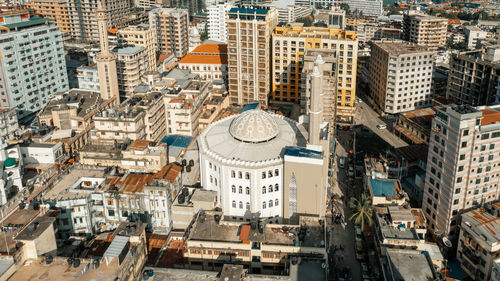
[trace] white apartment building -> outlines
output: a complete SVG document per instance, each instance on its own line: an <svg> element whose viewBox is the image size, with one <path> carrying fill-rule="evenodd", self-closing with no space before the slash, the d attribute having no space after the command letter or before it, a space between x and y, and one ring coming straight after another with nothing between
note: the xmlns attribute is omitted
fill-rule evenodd
<svg viewBox="0 0 500 281"><path fill-rule="evenodd" d="M88 66L84 65L77 68L77 70L76 75L78 83L78 88L93 91L97 91L97 93L100 89L99 84L99 77L97 68L95 65L91 66Z"/></svg>
<svg viewBox="0 0 500 281"><path fill-rule="evenodd" d="M125 46L115 48L110 51L118 55L117 56L116 64L117 70L118 84L120 96L126 98L132 96L135 88L141 84L141 77L149 70L148 59L148 51L145 47L139 46Z"/></svg>
<svg viewBox="0 0 500 281"><path fill-rule="evenodd" d="M342 0L341 3L344 3L348 5L351 12L356 12L356 11L361 14L365 17L378 17L382 15L383 11L383 1L381 0ZM335 2L337 6L339 4L336 0Z"/></svg>
<svg viewBox="0 0 500 281"><path fill-rule="evenodd" d="M148 66L148 70L152 70L156 69L156 57L158 49L155 30L146 24L142 24L138 25L131 25L121 29L117 30L117 37L125 43L130 44L136 46L144 47L146 49Z"/></svg>
<svg viewBox="0 0 500 281"><path fill-rule="evenodd" d="M208 17L207 30L209 39L221 42L227 43L227 30L226 17L227 19L226 13L234 6L230 3L225 3L223 4L218 4L211 6L207 8Z"/></svg>
<svg viewBox="0 0 500 281"><path fill-rule="evenodd" d="M1 108L0 111L0 138L6 140L13 136L13 135L19 128L18 120L17 117L16 110L14 109Z"/></svg>
<svg viewBox="0 0 500 281"><path fill-rule="evenodd" d="M462 106L449 106L437 108L433 121L426 167L426 176L422 207L428 223L428 229L432 232L456 237L458 235L457 224L461 212L472 208L476 208L483 204L500 199L500 187L499 183L500 159L498 155L500 151L500 107L473 107L464 105Z"/></svg>
<svg viewBox="0 0 500 281"><path fill-rule="evenodd" d="M401 41L377 41L372 44L369 70L370 92L370 97L372 102L379 111L388 114L394 114L409 111L423 107L429 106L431 102L431 89L433 66L433 58L434 52L409 42Z"/></svg>
<svg viewBox="0 0 500 281"><path fill-rule="evenodd" d="M487 38L488 31L484 31L480 28L476 26L465 26L464 29L465 37L468 49L475 49L480 47L478 43L479 43L478 40Z"/></svg>

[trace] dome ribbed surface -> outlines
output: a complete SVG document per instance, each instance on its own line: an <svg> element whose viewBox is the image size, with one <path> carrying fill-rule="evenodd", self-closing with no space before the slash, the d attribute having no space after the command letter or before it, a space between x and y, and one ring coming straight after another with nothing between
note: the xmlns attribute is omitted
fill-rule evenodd
<svg viewBox="0 0 500 281"><path fill-rule="evenodd" d="M269 114L259 109L254 110L249 110L241 114L233 120L230 126L229 130L232 137L238 140L246 142L251 142L255 143L262 142L270 140L274 138L278 135L279 131L278 126L273 117Z"/></svg>

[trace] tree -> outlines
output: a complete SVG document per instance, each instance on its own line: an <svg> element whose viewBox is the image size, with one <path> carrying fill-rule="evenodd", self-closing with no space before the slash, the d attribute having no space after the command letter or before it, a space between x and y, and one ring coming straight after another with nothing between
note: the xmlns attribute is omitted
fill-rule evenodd
<svg viewBox="0 0 500 281"><path fill-rule="evenodd" d="M340 8L346 12L346 15L351 15L351 13L349 5L346 3L341 3L340 6Z"/></svg>
<svg viewBox="0 0 500 281"><path fill-rule="evenodd" d="M370 226L373 225L373 219L374 207L373 207L370 199L363 193L359 199L354 199L355 202L350 203L351 208L354 209L354 214L348 219L355 222L355 224L360 226L362 230L366 225Z"/></svg>

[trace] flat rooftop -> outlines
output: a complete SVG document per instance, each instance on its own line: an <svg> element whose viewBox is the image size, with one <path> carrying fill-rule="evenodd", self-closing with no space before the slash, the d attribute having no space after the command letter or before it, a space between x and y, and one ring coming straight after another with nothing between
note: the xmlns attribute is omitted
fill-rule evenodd
<svg viewBox="0 0 500 281"><path fill-rule="evenodd" d="M202 222L199 215L190 232L188 240L214 241L223 242L242 243L242 241L260 242L269 245L279 245L296 246L295 241L299 241L299 234L302 232L304 236L300 245L306 247L322 247L321 242L324 238L323 228L316 219L301 217L300 224L296 226L271 224L266 224L263 233L260 233L258 229L251 229L250 225L237 222L225 221L221 218L220 223L215 223L214 214L206 212L205 218Z"/></svg>
<svg viewBox="0 0 500 281"><path fill-rule="evenodd" d="M493 244L500 243L500 216L496 216L485 210L485 209L480 208L464 213L462 216L462 223L467 223L467 222L471 224L471 228L476 234L481 236L485 239L488 244ZM500 211L500 202L496 203L491 205L495 208Z"/></svg>
<svg viewBox="0 0 500 281"><path fill-rule="evenodd" d="M128 46L124 47L118 47L111 50L113 52L123 56L132 56L137 54L144 50L145 48L141 46Z"/></svg>
<svg viewBox="0 0 500 281"><path fill-rule="evenodd" d="M412 250L395 249L391 248L387 248L387 256L390 258L393 278L393 280L433 280L434 275L433 274L432 266L427 259L424 253L420 251Z"/></svg>
<svg viewBox="0 0 500 281"><path fill-rule="evenodd" d="M94 91L79 89L71 89L70 91L57 93L55 95L44 108L40 115L42 116L47 115L51 115L52 111L59 110L66 110L76 108L78 117L83 117L88 114L90 110L98 108L102 100L99 91Z"/></svg>
<svg viewBox="0 0 500 281"><path fill-rule="evenodd" d="M395 56L405 55L409 55L421 53L433 53L433 51L430 51L428 48L416 45L416 44L404 41L398 41L374 41L373 43L380 48L386 52L390 55Z"/></svg>
<svg viewBox="0 0 500 281"><path fill-rule="evenodd" d="M88 178L104 178L105 176L104 169L87 169L73 168L70 172L62 177L62 179L57 182L44 197L44 200L58 200L73 199L77 198L86 197L88 193L82 190L70 190L73 185L79 181L79 179L83 177Z"/></svg>
<svg viewBox="0 0 500 281"><path fill-rule="evenodd" d="M49 228L53 226L56 219L55 217L49 217L43 216L37 218L26 228L20 233L16 236L16 240L34 240L38 238L45 231Z"/></svg>

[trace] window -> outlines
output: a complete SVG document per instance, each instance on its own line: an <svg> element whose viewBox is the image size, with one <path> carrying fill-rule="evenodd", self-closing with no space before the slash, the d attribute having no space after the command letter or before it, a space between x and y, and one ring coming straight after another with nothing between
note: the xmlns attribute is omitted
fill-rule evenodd
<svg viewBox="0 0 500 281"><path fill-rule="evenodd" d="M462 177L458 177L457 179L457 183L461 183L462 181Z"/></svg>
<svg viewBox="0 0 500 281"><path fill-rule="evenodd" d="M250 204L248 201L246 204L246 210L250 210Z"/></svg>
<svg viewBox="0 0 500 281"><path fill-rule="evenodd" d="M245 179L248 179L246 180L250 179L250 176L248 172L246 172L245 175Z"/></svg>
<svg viewBox="0 0 500 281"><path fill-rule="evenodd" d="M238 176L241 180L242 176L242 172L240 170L238 173Z"/></svg>
<svg viewBox="0 0 500 281"><path fill-rule="evenodd" d="M241 201L239 201L239 208L242 209L243 209L243 202Z"/></svg>
<svg viewBox="0 0 500 281"><path fill-rule="evenodd" d="M269 185L268 192L273 192L273 186L271 185Z"/></svg>
<svg viewBox="0 0 500 281"><path fill-rule="evenodd" d="M487 134L482 134L481 137L482 141L483 140L489 139L490 135L489 133L485 133Z"/></svg>
<svg viewBox="0 0 500 281"><path fill-rule="evenodd" d="M481 145L481 149L479 150L484 151L486 150L486 145Z"/></svg>
<svg viewBox="0 0 500 281"><path fill-rule="evenodd" d="M480 157L479 158L479 162L484 162L484 157L482 156Z"/></svg>
<svg viewBox="0 0 500 281"><path fill-rule="evenodd" d="M262 188L262 194L266 194L266 188L264 185Z"/></svg>
<svg viewBox="0 0 500 281"><path fill-rule="evenodd" d="M465 154L461 154L460 156L460 160L465 160Z"/></svg>
<svg viewBox="0 0 500 281"><path fill-rule="evenodd" d="M489 155L488 158L488 160L493 160L493 155Z"/></svg>
<svg viewBox="0 0 500 281"><path fill-rule="evenodd" d="M487 176L484 178L484 182L489 182L490 178L491 177Z"/></svg>
<svg viewBox="0 0 500 281"><path fill-rule="evenodd" d="M463 171L464 170L464 166L459 166L458 171Z"/></svg>
<svg viewBox="0 0 500 281"><path fill-rule="evenodd" d="M277 199L275 199L275 206L278 206L279 204L279 200Z"/></svg>
<svg viewBox="0 0 500 281"><path fill-rule="evenodd" d="M271 208L273 205L273 201L271 200L269 200L269 207Z"/></svg>
<svg viewBox="0 0 500 281"><path fill-rule="evenodd" d="M459 194L461 190L459 189L461 188L457 188L455 191L455 194Z"/></svg>
<svg viewBox="0 0 500 281"><path fill-rule="evenodd" d="M262 172L262 179L265 179L266 177L266 172Z"/></svg>
<svg viewBox="0 0 500 281"><path fill-rule="evenodd" d="M238 191L239 194L242 194L242 186L239 186Z"/></svg>
<svg viewBox="0 0 500 281"><path fill-rule="evenodd" d="M250 191L249 187L246 187L246 194L249 195L250 193Z"/></svg>
<svg viewBox="0 0 500 281"><path fill-rule="evenodd" d="M272 171L268 171L268 177L273 177L273 175Z"/></svg>
<svg viewBox="0 0 500 281"><path fill-rule="evenodd" d="M457 205L459 203L459 199L457 199L453 201L453 205Z"/></svg>
<svg viewBox="0 0 500 281"><path fill-rule="evenodd" d="M489 148L490 150L494 149L495 145L494 143L492 144L490 144Z"/></svg>
<svg viewBox="0 0 500 281"><path fill-rule="evenodd" d="M111 216L115 216L115 211L110 209L108 209L108 215Z"/></svg>
<svg viewBox="0 0 500 281"><path fill-rule="evenodd" d="M231 189L232 187L232 193L236 193L236 189L235 185L232 185Z"/></svg>
<svg viewBox="0 0 500 281"><path fill-rule="evenodd" d="M275 176L279 176L279 170L277 169L275 169Z"/></svg>
<svg viewBox="0 0 500 281"><path fill-rule="evenodd" d="M469 130L467 129L463 131L463 136L467 136L469 134Z"/></svg>
<svg viewBox="0 0 500 281"><path fill-rule="evenodd" d="M482 173L482 168L479 167L477 170L477 173Z"/></svg>
<svg viewBox="0 0 500 281"><path fill-rule="evenodd" d="M277 184L275 184L275 188L274 190L276 193L279 189L279 185Z"/></svg>
<svg viewBox="0 0 500 281"><path fill-rule="evenodd" d="M234 178L235 178L235 171L231 171L231 177Z"/></svg>
<svg viewBox="0 0 500 281"><path fill-rule="evenodd" d="M467 147L467 143L465 140L463 143L462 141L461 147L463 148Z"/></svg>
<svg viewBox="0 0 500 281"><path fill-rule="evenodd" d="M236 202L234 199L232 202L232 207L235 208L236 208Z"/></svg>
<svg viewBox="0 0 500 281"><path fill-rule="evenodd" d="M263 201L262 208L265 209L266 209L266 203L267 202Z"/></svg>

